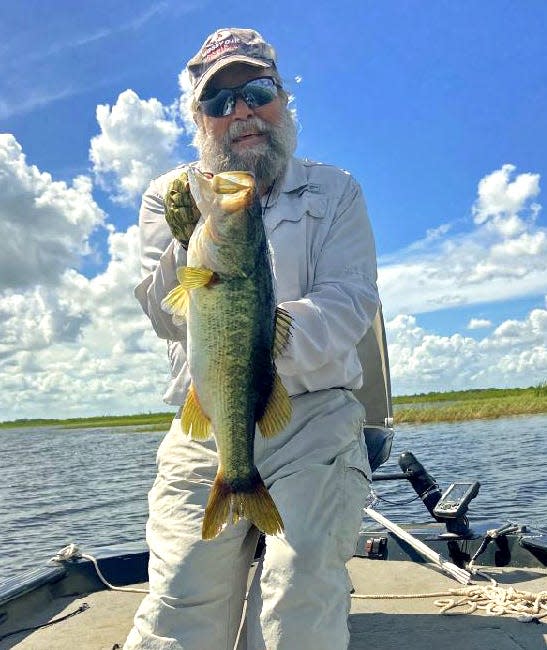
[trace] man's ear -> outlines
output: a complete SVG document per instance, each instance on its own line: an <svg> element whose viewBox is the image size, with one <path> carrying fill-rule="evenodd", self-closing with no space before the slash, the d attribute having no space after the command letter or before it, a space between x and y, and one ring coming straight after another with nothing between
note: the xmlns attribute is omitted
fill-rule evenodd
<svg viewBox="0 0 547 650"><path fill-rule="evenodd" d="M192 115L194 123L200 128L203 126L203 116L201 112L197 109L196 109L192 111Z"/></svg>
<svg viewBox="0 0 547 650"><path fill-rule="evenodd" d="M281 88L278 93L278 95L282 102L285 107L288 105L289 101L289 95L285 89Z"/></svg>

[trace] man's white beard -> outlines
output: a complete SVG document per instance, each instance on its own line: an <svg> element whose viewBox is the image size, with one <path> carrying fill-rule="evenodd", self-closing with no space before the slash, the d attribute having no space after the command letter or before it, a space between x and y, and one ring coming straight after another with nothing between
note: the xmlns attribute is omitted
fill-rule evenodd
<svg viewBox="0 0 547 650"><path fill-rule="evenodd" d="M257 117L244 121L233 122L224 136L220 140L216 140L213 135L207 135L202 127L198 126L194 140L194 144L198 150L203 171L218 173L224 171L249 171L253 173L258 184L267 189L284 171L296 147L296 127L292 116L289 110L285 108L282 115L280 123L276 125L269 123ZM251 132L258 132L266 135L266 141L238 152L232 150L232 140L240 135Z"/></svg>

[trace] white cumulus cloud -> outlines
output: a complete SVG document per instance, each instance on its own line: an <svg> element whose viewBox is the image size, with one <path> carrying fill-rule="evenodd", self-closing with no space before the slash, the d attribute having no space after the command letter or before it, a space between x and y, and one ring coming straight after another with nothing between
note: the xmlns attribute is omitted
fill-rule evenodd
<svg viewBox="0 0 547 650"><path fill-rule="evenodd" d="M192 106L193 96L191 82L185 67L179 74L178 79L178 83L180 91L180 95L178 101L178 111L183 121L186 132L190 134L194 134L196 129L196 125L193 118Z"/></svg>
<svg viewBox="0 0 547 650"><path fill-rule="evenodd" d="M475 318L471 318L467 325L467 329L471 330L482 329L487 328L492 326L492 322L487 319Z"/></svg>
<svg viewBox="0 0 547 650"><path fill-rule="evenodd" d="M547 268L547 229L536 222L541 208L535 200L539 193L539 175L524 173L511 180L515 168L512 164L504 166L481 179L478 186L478 197L472 209L474 217L472 227L465 232L454 233L447 224L427 233L426 237L403 250L391 254L380 260L379 283L386 313L391 316L402 313L414 314L447 308L541 294L545 291Z"/></svg>
<svg viewBox="0 0 547 650"><path fill-rule="evenodd" d="M547 374L547 309L533 309L524 320L509 320L502 323L491 333L479 340L456 333L449 336L442 336L426 330L418 325L416 317L411 315L399 315L386 322L386 327L389 350L391 373L394 394L411 394L422 392L491 387L526 387L544 381Z"/></svg>
<svg viewBox="0 0 547 650"><path fill-rule="evenodd" d="M183 128L178 125L172 110L153 97L147 100L141 99L133 90L129 89L121 93L113 106L106 104L97 106L97 119L101 133L91 139L90 156L95 176L101 186L108 190L114 200L121 203L132 204L139 198L151 179L174 166L176 162L175 156L178 139L183 132Z"/></svg>
<svg viewBox="0 0 547 650"><path fill-rule="evenodd" d="M5 420L27 417L64 417L111 413L133 413L162 409L161 394L167 379L167 360L165 342L158 340L132 294L139 277L138 227L132 226L124 233L111 230L109 237L110 262L104 272L89 280L74 270L66 270L55 288L36 287L23 292L0 295L0 315L4 334L0 347L0 392L3 396L0 419Z"/></svg>
<svg viewBox="0 0 547 650"><path fill-rule="evenodd" d="M511 164L504 164L501 169L497 170L483 178L478 184L478 197L473 208L474 222L480 225L490 219L500 225L507 234L514 232L513 225L519 222L515 218L526 206L531 199L539 194L539 174L521 173L512 181L511 177L517 168ZM531 204L533 210L536 204Z"/></svg>
<svg viewBox="0 0 547 650"><path fill-rule="evenodd" d="M103 223L105 214L93 200L91 179L85 176L77 176L70 185L63 181L55 181L49 173L40 171L35 165L28 165L21 146L12 134L0 134L0 289L13 289L54 284L67 267L79 264L81 256L89 252L88 237L95 228Z"/></svg>

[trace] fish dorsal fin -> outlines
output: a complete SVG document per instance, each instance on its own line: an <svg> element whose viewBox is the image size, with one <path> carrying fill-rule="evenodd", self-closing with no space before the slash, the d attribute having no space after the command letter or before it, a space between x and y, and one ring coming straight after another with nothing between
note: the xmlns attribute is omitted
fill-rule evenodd
<svg viewBox="0 0 547 650"><path fill-rule="evenodd" d="M291 334L292 324L292 316L285 310L279 307L277 307L275 311L275 332L273 344L273 353L276 358L282 352L288 343Z"/></svg>
<svg viewBox="0 0 547 650"><path fill-rule="evenodd" d="M198 399L193 383L191 383L182 412L181 419L181 424L184 432L188 432L193 440L207 440L211 435L211 423L209 419L203 411Z"/></svg>
<svg viewBox="0 0 547 650"><path fill-rule="evenodd" d="M290 421L292 413L292 406L289 396L276 371L274 379L272 390L264 412L258 423L262 436L267 438L274 436L287 426Z"/></svg>

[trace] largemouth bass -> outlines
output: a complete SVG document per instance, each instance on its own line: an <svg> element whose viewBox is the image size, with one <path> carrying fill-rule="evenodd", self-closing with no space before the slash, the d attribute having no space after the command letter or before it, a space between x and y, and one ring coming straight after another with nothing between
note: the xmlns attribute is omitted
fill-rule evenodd
<svg viewBox="0 0 547 650"><path fill-rule="evenodd" d="M254 441L256 424L264 437L273 436L287 425L291 416L290 399L276 371L274 356L286 344L290 331L290 315L276 307L271 265L260 205L253 176L245 172L226 172L209 177L190 167L188 178L191 191L202 217L196 226L188 245L187 266L177 269L179 284L164 300L164 309L172 313L174 320L186 319L188 336L187 353L191 383L181 417L182 428L194 439L203 440L214 434L219 458L219 468L209 496L202 527L202 539L215 538L227 523L246 518L262 531L271 535L279 533L284 529L282 519L254 463Z"/></svg>

